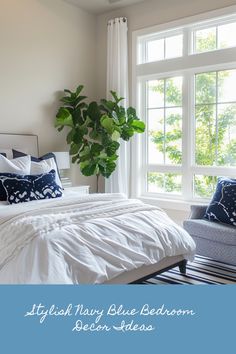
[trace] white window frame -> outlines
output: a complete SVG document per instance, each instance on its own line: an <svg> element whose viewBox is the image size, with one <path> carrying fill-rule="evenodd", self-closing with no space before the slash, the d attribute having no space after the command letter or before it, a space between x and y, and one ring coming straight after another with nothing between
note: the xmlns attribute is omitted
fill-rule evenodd
<svg viewBox="0 0 236 354"><path fill-rule="evenodd" d="M132 105L136 106L139 115L142 119L146 119L145 84L147 80L177 76L183 75L183 143L182 147L183 157L183 162L182 166L150 166L157 172L176 172L181 171L182 177L183 192L182 196L167 194L147 193L146 189L147 173L147 132L135 138L132 144L132 175L135 176L131 192L133 197L138 197L155 204L156 202L163 207L186 210L188 209L190 204L194 202L204 202L203 198L193 198L192 187L188 182L194 174L206 174L214 176L221 175L236 176L236 168L230 167L215 167L195 166L195 161L193 161L195 144L195 136L194 121L188 117L194 116L194 93L192 89L194 86L193 80L196 73L211 71L224 70L236 68L236 47L222 49L218 49L201 53L193 53L192 42L192 38L194 31L199 29L213 26L217 23L219 25L236 20L236 6L230 6L230 7L183 19L133 32L132 39ZM139 64L138 60L140 53L141 44L150 39L156 39L159 34L160 38L167 37L166 33L170 36L183 33L183 56L154 62L148 62L143 64ZM140 56L144 58L145 53ZM143 100L141 103L140 96Z"/></svg>

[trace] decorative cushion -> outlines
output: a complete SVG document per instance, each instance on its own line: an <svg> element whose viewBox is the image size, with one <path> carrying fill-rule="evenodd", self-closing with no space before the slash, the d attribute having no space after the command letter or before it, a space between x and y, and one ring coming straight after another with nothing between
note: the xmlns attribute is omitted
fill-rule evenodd
<svg viewBox="0 0 236 354"><path fill-rule="evenodd" d="M1 148L0 150L0 154L4 156L9 159L13 159L13 153L12 149L5 149ZM20 155L19 157L21 157Z"/></svg>
<svg viewBox="0 0 236 354"><path fill-rule="evenodd" d="M56 184L55 179L55 170L53 170L48 173L34 176L30 175L26 175L24 176L13 174L9 177L9 176L1 177L2 184L5 190L7 196L7 200L9 204L14 204L36 200L42 199L57 198L62 196L62 191L61 187Z"/></svg>
<svg viewBox="0 0 236 354"><path fill-rule="evenodd" d="M37 162L41 162L40 161L52 158L54 158L56 162L55 154L51 153L52 152L48 153L38 158L33 156L31 156L31 161ZM23 152L12 149L13 158L15 158L13 159L24 156L28 155L24 153Z"/></svg>
<svg viewBox="0 0 236 354"><path fill-rule="evenodd" d="M204 217L212 221L216 221L236 226L236 179L232 179L223 177L218 180L215 193L211 202L207 209Z"/></svg>
<svg viewBox="0 0 236 354"><path fill-rule="evenodd" d="M3 185L3 180L7 177L17 176L15 175L17 174L7 173L0 173L0 201L5 201L7 200L7 196L6 191ZM25 177L23 176L22 176L20 177Z"/></svg>
<svg viewBox="0 0 236 354"><path fill-rule="evenodd" d="M3 186L6 192L8 204L15 204L23 202L28 202L33 200L37 200L32 183L28 177L29 176L12 175L12 177L8 177L3 180Z"/></svg>
<svg viewBox="0 0 236 354"><path fill-rule="evenodd" d="M34 189L37 199L48 199L61 197L63 193L62 192L62 188L56 182L56 170L52 170L48 173L43 174L36 176L31 176L31 179L33 179Z"/></svg>
<svg viewBox="0 0 236 354"><path fill-rule="evenodd" d="M54 154L50 152L38 158L31 156L31 167L30 174L32 175L36 175L44 173L46 173L52 170L52 169L56 171L56 182L61 188L62 186L60 176L58 168L56 161L56 158ZM22 152L12 149L13 155L13 159L17 158L21 156L25 156L26 154Z"/></svg>
<svg viewBox="0 0 236 354"><path fill-rule="evenodd" d="M5 176L10 177L13 172L13 174L24 175L28 175L30 172L31 161L29 156L26 156L12 160L7 159L7 158L0 154L0 177L7 177ZM0 179L0 200L5 202L7 198L5 190L3 187L1 178Z"/></svg>
<svg viewBox="0 0 236 354"><path fill-rule="evenodd" d="M0 173L17 173L15 174L23 175L30 174L30 169L31 165L30 156L28 155L16 159L10 160L5 157L2 155L0 155Z"/></svg>

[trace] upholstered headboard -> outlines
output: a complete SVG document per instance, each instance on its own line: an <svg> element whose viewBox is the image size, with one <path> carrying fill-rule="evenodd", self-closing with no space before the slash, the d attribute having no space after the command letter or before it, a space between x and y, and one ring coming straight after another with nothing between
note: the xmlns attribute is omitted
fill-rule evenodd
<svg viewBox="0 0 236 354"><path fill-rule="evenodd" d="M27 154L32 155L36 157L38 157L39 152L38 145L38 136L36 135L13 134L6 134L0 133L0 149L4 150L13 149L18 150Z"/></svg>

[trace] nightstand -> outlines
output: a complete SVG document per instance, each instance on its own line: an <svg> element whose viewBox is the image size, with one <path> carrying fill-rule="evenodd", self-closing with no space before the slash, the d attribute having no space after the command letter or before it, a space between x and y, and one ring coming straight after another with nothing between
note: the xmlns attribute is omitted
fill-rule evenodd
<svg viewBox="0 0 236 354"><path fill-rule="evenodd" d="M84 195L89 194L89 190L90 186L86 185L81 185L83 186L66 187L64 190L67 192L77 192L79 194Z"/></svg>

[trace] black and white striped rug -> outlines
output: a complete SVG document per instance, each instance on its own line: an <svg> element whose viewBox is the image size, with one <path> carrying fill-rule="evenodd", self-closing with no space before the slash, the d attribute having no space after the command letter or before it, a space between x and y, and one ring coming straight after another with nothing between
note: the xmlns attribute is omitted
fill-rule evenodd
<svg viewBox="0 0 236 354"><path fill-rule="evenodd" d="M204 284L232 284L236 283L236 266L224 263L219 262L212 259L201 256L196 256L194 262L188 262L187 267L187 271L186 275L182 275L179 271L178 267L172 269L154 277L144 282L144 284L154 284L158 285L171 284L189 284L193 285Z"/></svg>

